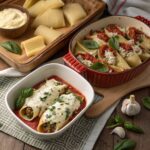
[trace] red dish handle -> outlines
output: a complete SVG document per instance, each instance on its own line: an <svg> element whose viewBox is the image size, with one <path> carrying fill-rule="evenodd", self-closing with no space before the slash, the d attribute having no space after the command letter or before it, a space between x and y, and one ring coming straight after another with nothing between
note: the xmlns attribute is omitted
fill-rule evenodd
<svg viewBox="0 0 150 150"><path fill-rule="evenodd" d="M74 56L70 53L72 52L68 52L63 58L63 59L66 64L77 72L81 74L82 73L87 70L86 67L77 60L76 61L76 57L75 59Z"/></svg>
<svg viewBox="0 0 150 150"><path fill-rule="evenodd" d="M149 26L150 26L150 20L147 19L141 16L136 16L135 18L141 21Z"/></svg>

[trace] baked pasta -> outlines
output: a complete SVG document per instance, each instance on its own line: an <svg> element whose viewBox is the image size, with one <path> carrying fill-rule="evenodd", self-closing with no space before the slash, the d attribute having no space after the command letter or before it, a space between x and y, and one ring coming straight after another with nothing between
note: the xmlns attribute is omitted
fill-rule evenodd
<svg viewBox="0 0 150 150"><path fill-rule="evenodd" d="M104 72L108 72L110 73L115 72L119 72L124 71L130 69L139 65L143 62L150 58L150 38L146 34L139 30L134 27L129 27L125 28L115 24L111 24L98 31L92 31L81 40L77 42L74 50L74 54L80 62L87 66L88 67L97 71ZM88 54L88 59L84 56L87 56Z"/></svg>

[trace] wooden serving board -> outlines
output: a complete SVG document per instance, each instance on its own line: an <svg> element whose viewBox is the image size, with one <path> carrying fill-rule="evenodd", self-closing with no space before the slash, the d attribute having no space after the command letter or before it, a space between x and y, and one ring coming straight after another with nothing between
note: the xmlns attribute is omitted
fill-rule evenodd
<svg viewBox="0 0 150 150"><path fill-rule="evenodd" d="M122 85L111 88L94 88L96 93L97 93L103 96L103 100L99 101L91 106L87 112L86 111L86 116L92 118L100 116L103 112L104 112L116 102L121 98L127 94L135 90L146 87L150 87L150 64L142 73L132 80Z"/></svg>
<svg viewBox="0 0 150 150"><path fill-rule="evenodd" d="M57 30L61 30L63 34L59 37L53 42L51 43L44 49L39 53L36 55L32 57L27 57L24 51L23 50L23 54L21 56L16 54L14 54L5 50L4 48L0 47L0 58L2 58L6 63L22 72L28 72L35 68L47 60L58 51L61 50L64 45L67 44L73 34L76 31L87 23L89 23L101 16L104 10L105 6L104 2L95 0L70 0L63 0L65 3L66 4L70 2L75 2L79 3L83 6L87 13L87 17L82 20L75 25L71 27L68 26L64 28L59 29ZM30 25L27 31L20 37L16 39L11 39L0 36L0 42L11 40L15 41L19 43L24 40L25 40L34 36L34 34L33 34L35 29L32 29ZM0 4L5 4L9 3L18 4L22 6L25 0L4 0L6 1L2 1Z"/></svg>

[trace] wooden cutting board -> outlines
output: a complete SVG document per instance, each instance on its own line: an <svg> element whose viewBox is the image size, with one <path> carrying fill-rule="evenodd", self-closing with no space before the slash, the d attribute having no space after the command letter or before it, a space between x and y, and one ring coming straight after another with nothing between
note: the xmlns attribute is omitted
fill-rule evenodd
<svg viewBox="0 0 150 150"><path fill-rule="evenodd" d="M145 87L150 87L150 66L148 66L142 73L132 80L122 85L111 88L94 88L96 93L97 93L103 96L103 100L99 101L91 106L87 112L86 111L86 116L92 118L100 116L103 113L116 102L121 98L127 94L135 90Z"/></svg>

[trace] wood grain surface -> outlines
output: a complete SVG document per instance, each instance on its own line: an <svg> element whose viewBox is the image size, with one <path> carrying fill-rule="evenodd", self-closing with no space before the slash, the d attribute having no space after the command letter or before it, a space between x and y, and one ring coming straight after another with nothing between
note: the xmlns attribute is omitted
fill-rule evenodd
<svg viewBox="0 0 150 150"><path fill-rule="evenodd" d="M90 109L86 112L86 116L92 118L96 117L100 115L105 111L117 101L124 96L130 92L134 91L134 90L149 86L150 86L150 66L148 66L143 72L136 77L130 81L122 85L113 87L111 88L95 88L95 91L99 94L104 96L103 100L96 103L92 105Z"/></svg>

